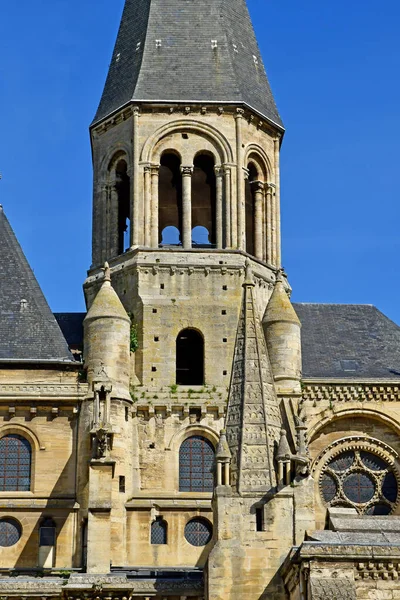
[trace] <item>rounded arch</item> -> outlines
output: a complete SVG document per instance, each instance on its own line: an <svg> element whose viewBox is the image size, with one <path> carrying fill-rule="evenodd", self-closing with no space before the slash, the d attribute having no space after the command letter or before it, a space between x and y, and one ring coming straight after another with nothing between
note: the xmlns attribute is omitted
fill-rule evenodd
<svg viewBox="0 0 400 600"><path fill-rule="evenodd" d="M311 444L316 437L325 427L327 425L339 420L347 418L360 417L368 418L378 420L391 428L400 436L400 424L392 417L372 408L345 408L335 411L333 416L331 414L317 420L309 429L309 439Z"/></svg>
<svg viewBox="0 0 400 600"><path fill-rule="evenodd" d="M104 175L112 170L114 164L121 158L126 157L126 161L129 166L132 163L131 148L128 144L124 143L120 143L117 145L112 147L106 152L101 161L99 166L100 174Z"/></svg>
<svg viewBox="0 0 400 600"><path fill-rule="evenodd" d="M161 152L159 157L161 162L162 159L164 155L166 155L170 154L175 155L179 160L181 164L182 160L182 156L180 152L175 148L168 145L164 148L163 148Z"/></svg>
<svg viewBox="0 0 400 600"><path fill-rule="evenodd" d="M213 445L215 450L217 446L219 439L218 433L210 427L206 425L192 424L181 429L174 434L171 439L168 445L168 450L178 450L182 443L185 439L194 435L199 435L209 440Z"/></svg>
<svg viewBox="0 0 400 600"><path fill-rule="evenodd" d="M258 171L259 175L261 181L266 182L272 180L273 176L273 170L271 162L267 154L264 149L256 144L252 143L247 146L245 150L244 157L244 162L243 166L247 166L249 162L253 163Z"/></svg>
<svg viewBox="0 0 400 600"><path fill-rule="evenodd" d="M233 154L232 149L226 137L219 131L208 124L192 119L186 120L182 119L162 126L158 129L148 138L143 146L141 154L141 160L145 162L156 162L154 159L154 151L157 144L164 138L173 133L190 132L195 133L206 138L212 143L221 159L221 163L229 162L233 162Z"/></svg>
<svg viewBox="0 0 400 600"><path fill-rule="evenodd" d="M197 329L189 327L180 331L176 338L176 384L181 385L204 385L204 337L201 331Z"/></svg>
<svg viewBox="0 0 400 600"><path fill-rule="evenodd" d="M26 438L30 444L32 449L36 451L43 450L46 448L40 441L36 433L24 425L18 424L5 424L0 429L0 439L9 434L14 434L19 435Z"/></svg>

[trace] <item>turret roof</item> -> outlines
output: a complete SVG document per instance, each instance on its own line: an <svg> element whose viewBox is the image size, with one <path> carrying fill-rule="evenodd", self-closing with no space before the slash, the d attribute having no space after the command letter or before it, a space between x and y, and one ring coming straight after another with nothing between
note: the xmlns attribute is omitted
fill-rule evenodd
<svg viewBox="0 0 400 600"><path fill-rule="evenodd" d="M94 121L99 121L130 102L197 102L246 104L279 127L283 128L272 94L254 32L245 0L144 0L126 0L118 35L102 97Z"/></svg>
<svg viewBox="0 0 400 600"><path fill-rule="evenodd" d="M42 291L1 206L0 207L0 355L0 360L67 362L73 361L73 357L69 351L66 341L47 303Z"/></svg>

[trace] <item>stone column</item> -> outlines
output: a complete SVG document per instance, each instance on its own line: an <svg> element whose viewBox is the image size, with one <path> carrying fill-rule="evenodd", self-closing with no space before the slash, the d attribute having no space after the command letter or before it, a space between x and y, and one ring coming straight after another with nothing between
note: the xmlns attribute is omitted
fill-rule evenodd
<svg viewBox="0 0 400 600"><path fill-rule="evenodd" d="M140 236L143 229L141 222L141 215L139 195L139 111L139 107L135 106L133 109L133 130L132 134L133 138L133 167L132 172L133 180L131 184L132 190L132 200L130 210L131 229L130 234L131 239L130 242L131 247L138 246L140 242Z"/></svg>
<svg viewBox="0 0 400 600"><path fill-rule="evenodd" d="M119 235L118 211L119 207L119 198L117 186L117 182L114 180L110 185L109 189L110 191L110 199L109 222L109 257L107 258L112 258L118 255Z"/></svg>
<svg viewBox="0 0 400 600"><path fill-rule="evenodd" d="M231 169L227 166L224 166L225 192L225 231L225 242L224 247L229 249L232 245L232 217L231 213L232 199Z"/></svg>
<svg viewBox="0 0 400 600"><path fill-rule="evenodd" d="M97 264L100 262L104 263L107 259L110 253L110 241L109 237L110 227L109 221L110 215L110 187L106 184L101 187L100 195L101 193L101 210L96 217L93 218L93 229L95 233L93 237L93 257L97 257ZM99 235L100 233L100 237L96 237Z"/></svg>
<svg viewBox="0 0 400 600"><path fill-rule="evenodd" d="M273 244L273 234L272 236L273 222L274 224L272 205L273 201L274 185L270 183L265 183L266 203L266 260L269 264L273 264L273 254L272 250Z"/></svg>
<svg viewBox="0 0 400 600"><path fill-rule="evenodd" d="M192 221L191 208L191 189L193 166L181 166L182 180L182 243L184 249L190 249L192 246L191 231L192 227L191 225Z"/></svg>
<svg viewBox="0 0 400 600"><path fill-rule="evenodd" d="M221 249L223 246L223 169L219 166L215 166L216 184L216 248Z"/></svg>
<svg viewBox="0 0 400 600"><path fill-rule="evenodd" d="M145 165L144 168L144 220L145 227L144 236L144 246L150 246L151 242L151 220L152 208L151 185L151 165Z"/></svg>
<svg viewBox="0 0 400 600"><path fill-rule="evenodd" d="M259 181L251 181L252 192L254 195L254 242L254 253L257 259L262 260L263 258L263 225L262 210L264 198L264 186L263 182Z"/></svg>
<svg viewBox="0 0 400 600"><path fill-rule="evenodd" d="M151 165L151 247L158 248L159 240L159 165Z"/></svg>
<svg viewBox="0 0 400 600"><path fill-rule="evenodd" d="M242 118L244 113L243 109L237 109L235 117L236 127L236 145L237 177L237 237L238 235L237 244L237 248L245 251L245 200L243 168L242 128Z"/></svg>

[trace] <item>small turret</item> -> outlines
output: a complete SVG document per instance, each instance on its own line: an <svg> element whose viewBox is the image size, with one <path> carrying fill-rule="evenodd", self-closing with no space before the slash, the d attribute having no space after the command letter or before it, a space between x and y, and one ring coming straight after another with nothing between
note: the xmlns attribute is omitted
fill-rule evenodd
<svg viewBox="0 0 400 600"><path fill-rule="evenodd" d="M89 394L93 388L93 382L108 381L112 386L112 398L130 399L129 386L130 362L130 319L111 284L110 267L105 262L103 283L92 304L84 320L84 360L88 375Z"/></svg>
<svg viewBox="0 0 400 600"><path fill-rule="evenodd" d="M275 286L263 318L263 326L276 387L279 392L300 392L301 364L301 325L285 289L281 271L277 275Z"/></svg>

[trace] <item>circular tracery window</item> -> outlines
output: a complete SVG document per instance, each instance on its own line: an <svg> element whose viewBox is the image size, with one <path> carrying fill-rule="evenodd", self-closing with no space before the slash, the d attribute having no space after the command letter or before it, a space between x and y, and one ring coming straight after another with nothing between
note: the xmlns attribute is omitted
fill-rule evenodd
<svg viewBox="0 0 400 600"><path fill-rule="evenodd" d="M388 461L370 451L358 448L340 452L326 463L322 470L319 482L321 493L325 502L330 505L356 508L359 513L373 515L386 515L392 512L397 501L399 484L397 475L392 464Z"/></svg>

